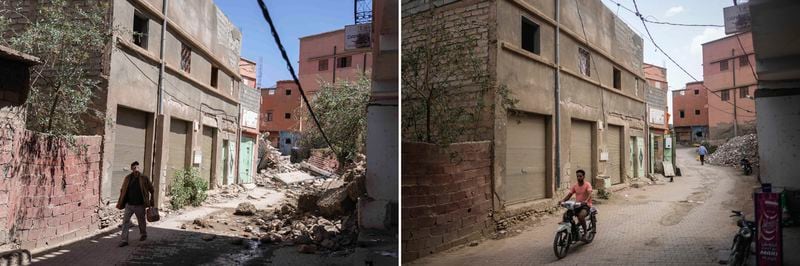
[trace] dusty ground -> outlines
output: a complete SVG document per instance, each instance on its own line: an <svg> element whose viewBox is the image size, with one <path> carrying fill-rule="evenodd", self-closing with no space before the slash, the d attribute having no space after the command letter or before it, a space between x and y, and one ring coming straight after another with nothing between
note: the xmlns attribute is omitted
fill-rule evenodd
<svg viewBox="0 0 800 266"><path fill-rule="evenodd" d="M544 264L565 265L718 265L718 256L728 248L737 228L733 219L728 217L731 209L743 210L747 215L752 215L751 188L757 184L754 176L744 176L736 169L708 165L702 166L692 156L693 148L678 149L678 164L684 176L674 178L675 182L627 189L614 193L611 199L598 204L598 233L594 242L587 244L577 244L571 247L567 256L559 261L555 256L552 245L555 230L560 219L560 213L541 219L536 225L524 229L514 236L497 240L487 240L474 247L463 247L422 258L410 263L424 265L540 265Z"/></svg>
<svg viewBox="0 0 800 266"><path fill-rule="evenodd" d="M355 246L344 248L336 252L321 251L310 254L301 254L296 246L289 246L285 243L263 243L256 237L258 228L254 223L255 216L243 216L233 215L236 206L243 202L252 202L261 213L272 212L290 197L296 197L295 192L283 189L258 187L233 197L218 197L209 204L199 207L186 209L169 215L160 221L148 225L148 239L143 242L138 241L139 233L136 225L131 229L129 246L120 248L116 246L120 241L120 229L68 245L33 254L33 265L271 265L364 265L370 263L376 265L397 264L397 241L392 245L382 245L363 248ZM207 226L196 226L194 221L199 219L205 221Z"/></svg>

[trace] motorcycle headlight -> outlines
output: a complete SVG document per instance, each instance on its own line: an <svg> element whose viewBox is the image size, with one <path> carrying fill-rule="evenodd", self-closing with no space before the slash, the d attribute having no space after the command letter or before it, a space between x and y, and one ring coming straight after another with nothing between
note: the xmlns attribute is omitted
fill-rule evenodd
<svg viewBox="0 0 800 266"><path fill-rule="evenodd" d="M746 228L743 228L742 231L742 236L746 238L750 238L752 234L751 232L752 231Z"/></svg>

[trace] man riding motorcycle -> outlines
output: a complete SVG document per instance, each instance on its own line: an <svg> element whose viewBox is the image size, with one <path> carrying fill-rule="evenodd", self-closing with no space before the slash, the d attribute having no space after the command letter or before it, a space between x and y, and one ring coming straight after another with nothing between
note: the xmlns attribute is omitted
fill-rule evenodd
<svg viewBox="0 0 800 266"><path fill-rule="evenodd" d="M584 232L586 232L587 227L586 224L586 218L589 213L592 206L592 200L591 196L592 192L592 187L590 183L584 181L585 175L585 171L581 170L577 170L576 174L578 182L571 187L570 191L563 200L559 202L559 206L560 205L571 198L574 193L577 201L583 203L580 209L577 213L578 220ZM582 236L585 238L586 235Z"/></svg>

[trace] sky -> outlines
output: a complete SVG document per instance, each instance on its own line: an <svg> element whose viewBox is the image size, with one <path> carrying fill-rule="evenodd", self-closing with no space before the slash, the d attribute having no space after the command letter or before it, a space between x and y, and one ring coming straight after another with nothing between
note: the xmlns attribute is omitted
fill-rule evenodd
<svg viewBox="0 0 800 266"><path fill-rule="evenodd" d="M299 38L310 35L339 29L354 23L353 0L264 0L283 44L294 68L298 71L299 49ZM262 87L273 87L278 80L290 80L291 77L270 32L269 27L263 16L257 0L213 0L216 4L226 15L242 32L242 41L241 56L257 63L261 57L261 78L260 82Z"/></svg>
<svg viewBox="0 0 800 266"><path fill-rule="evenodd" d="M340 29L349 24L353 24L353 0L264 0L270 11L284 45L294 67L298 69L299 37ZM259 8L256 0L213 0L243 33L241 56L256 62L261 58L261 87L273 86L277 80L291 79ZM648 27L656 42L674 59L696 78L702 81L702 53L701 44L725 36L723 27L688 27L653 24L648 22ZM637 0L641 13L649 19L677 23L723 25L723 8L732 5L731 0L672 0L668 1L646 0ZM684 88L685 84L694 80L683 72L656 48L647 36L641 21L631 12L622 7L618 8L614 1L634 11L633 0L601 0L604 4L644 39L644 62L667 68L667 76L670 91ZM669 104L671 107L671 97L667 96Z"/></svg>
<svg viewBox="0 0 800 266"><path fill-rule="evenodd" d="M685 68L690 74L699 80L703 80L702 69L702 44L725 36L723 27L689 27L665 25L648 23L647 27L650 31L656 43L679 64ZM637 0L640 13L650 20L689 24L706 24L723 25L723 8L734 5L732 0L674 0L666 1L644 0ZM686 88L684 84L695 81L681 70L656 48L649 39L640 19L630 11L625 10L624 6L635 11L633 0L602 0L604 4L644 39L644 62L667 68L667 80L670 91ZM671 111L672 102L671 94L667 96L670 109L670 124L675 114ZM618 7L615 2L620 3L623 7Z"/></svg>

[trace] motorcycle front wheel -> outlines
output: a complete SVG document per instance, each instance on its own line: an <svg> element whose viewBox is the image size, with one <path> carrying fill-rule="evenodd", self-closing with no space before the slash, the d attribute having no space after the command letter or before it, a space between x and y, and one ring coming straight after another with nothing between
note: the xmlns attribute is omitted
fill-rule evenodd
<svg viewBox="0 0 800 266"><path fill-rule="evenodd" d="M556 233L554 240L553 246L555 254L558 259L565 257L568 251L570 244L570 235L565 229Z"/></svg>

